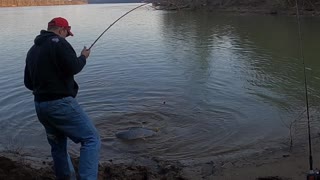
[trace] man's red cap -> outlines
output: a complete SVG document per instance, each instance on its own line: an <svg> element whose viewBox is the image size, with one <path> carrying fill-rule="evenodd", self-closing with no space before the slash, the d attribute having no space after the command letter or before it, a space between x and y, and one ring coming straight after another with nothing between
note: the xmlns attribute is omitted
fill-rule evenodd
<svg viewBox="0 0 320 180"><path fill-rule="evenodd" d="M61 27L65 28L67 30L68 34L67 36L73 36L73 33L71 31L71 26L69 26L69 24L67 20L61 17L57 17L53 19L48 23L48 27L54 26Z"/></svg>

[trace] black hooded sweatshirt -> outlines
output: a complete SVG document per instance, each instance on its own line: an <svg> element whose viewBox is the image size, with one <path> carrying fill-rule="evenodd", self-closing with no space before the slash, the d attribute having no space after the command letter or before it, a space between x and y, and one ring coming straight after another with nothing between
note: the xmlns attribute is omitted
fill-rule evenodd
<svg viewBox="0 0 320 180"><path fill-rule="evenodd" d="M35 97L35 101L40 102L54 100L69 96L76 97L79 88L74 79L74 75L80 72L86 64L86 59L84 55L77 57L76 53L70 44L63 38L52 32L42 30L38 36L34 39L34 44L29 50L26 58L26 62L24 78L24 83L27 88L33 91Z"/></svg>

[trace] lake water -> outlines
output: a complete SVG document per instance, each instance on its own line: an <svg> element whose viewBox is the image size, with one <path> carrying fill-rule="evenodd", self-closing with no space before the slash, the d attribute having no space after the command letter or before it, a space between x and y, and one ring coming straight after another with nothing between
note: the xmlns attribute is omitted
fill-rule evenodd
<svg viewBox="0 0 320 180"><path fill-rule="evenodd" d="M256 16L240 16L225 14L194 12L173 12L157 11L149 7L143 7L133 12L114 25L98 42L93 48L86 66L75 78L81 87L77 98L79 102L92 119L101 135L102 141L102 159L108 159L138 156L161 157L171 160L210 159L217 157L241 156L270 149L285 148L288 141L289 125L293 123L294 146L306 146L307 136L305 116L305 100L303 66L299 53L298 31L296 17ZM35 113L32 94L23 86L23 75L26 53L41 29L45 29L48 21L57 16L68 18L75 36L67 39L79 54L83 46L89 46L114 20L139 4L94 4L69 6L0 8L0 88L0 150L14 150L21 147L25 153L36 153L35 156L49 156L49 146L46 140L44 129L38 121ZM309 95L311 108L312 133L319 133L318 112L320 96L320 46L320 18L302 18L302 29L303 51L306 64ZM114 133L131 127L144 127L158 130L157 135L143 140L123 141L115 137ZM71 143L71 151L77 154L79 146Z"/></svg>

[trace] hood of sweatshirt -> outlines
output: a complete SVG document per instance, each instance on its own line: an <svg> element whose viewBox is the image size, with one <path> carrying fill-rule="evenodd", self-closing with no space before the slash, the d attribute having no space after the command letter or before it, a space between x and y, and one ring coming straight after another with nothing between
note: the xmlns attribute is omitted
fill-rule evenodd
<svg viewBox="0 0 320 180"><path fill-rule="evenodd" d="M54 37L56 37L58 36L54 33L49 31L41 30L40 34L35 38L34 42L36 45L40 45L48 39L48 38L56 36Z"/></svg>

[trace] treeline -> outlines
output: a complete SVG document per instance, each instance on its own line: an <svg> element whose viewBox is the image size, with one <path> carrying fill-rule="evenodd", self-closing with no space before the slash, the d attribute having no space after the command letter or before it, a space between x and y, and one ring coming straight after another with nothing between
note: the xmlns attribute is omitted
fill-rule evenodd
<svg viewBox="0 0 320 180"><path fill-rule="evenodd" d="M0 0L0 7L4 7L19 6L38 6L55 5L64 5L81 4L86 4L89 2L86 0Z"/></svg>
<svg viewBox="0 0 320 180"><path fill-rule="evenodd" d="M255 6L263 5L280 7L286 8L289 7L295 7L297 2L300 7L315 7L320 5L319 3L320 1L318 0L205 0L205 3L208 5L230 6L240 6L244 5L246 6L248 5Z"/></svg>
<svg viewBox="0 0 320 180"><path fill-rule="evenodd" d="M296 6L296 0L153 0L153 5L158 5L170 7L177 7L177 8L186 7L197 8L210 6L208 7L240 7L244 6L249 7L247 6L254 7L266 7L287 8L291 8ZM320 6L320 1L318 0L298 0L299 7L312 10L313 9L318 9Z"/></svg>

